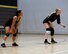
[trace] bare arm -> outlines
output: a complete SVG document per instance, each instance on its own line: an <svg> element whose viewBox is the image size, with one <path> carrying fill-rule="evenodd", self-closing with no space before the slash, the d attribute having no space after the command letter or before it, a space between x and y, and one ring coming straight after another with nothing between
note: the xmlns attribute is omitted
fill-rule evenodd
<svg viewBox="0 0 68 54"><path fill-rule="evenodd" d="M61 26L65 28L66 26L62 23L60 23Z"/></svg>
<svg viewBox="0 0 68 54"><path fill-rule="evenodd" d="M14 28L15 23L17 18L17 16L14 16L13 19L11 28Z"/></svg>

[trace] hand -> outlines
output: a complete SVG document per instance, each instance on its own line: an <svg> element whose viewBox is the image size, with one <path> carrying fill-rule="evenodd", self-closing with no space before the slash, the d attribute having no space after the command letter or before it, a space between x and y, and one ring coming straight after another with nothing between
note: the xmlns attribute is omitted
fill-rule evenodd
<svg viewBox="0 0 68 54"><path fill-rule="evenodd" d="M67 27L63 25L64 28Z"/></svg>
<svg viewBox="0 0 68 54"><path fill-rule="evenodd" d="M66 27L63 23L59 24L64 28Z"/></svg>
<svg viewBox="0 0 68 54"><path fill-rule="evenodd" d="M10 33L14 33L15 32L15 28L13 27L11 27L10 32Z"/></svg>

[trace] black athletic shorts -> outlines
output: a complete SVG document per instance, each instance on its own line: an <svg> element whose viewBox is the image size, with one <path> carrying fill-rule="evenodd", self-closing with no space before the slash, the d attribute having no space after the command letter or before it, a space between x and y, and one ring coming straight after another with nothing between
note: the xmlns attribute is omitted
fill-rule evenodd
<svg viewBox="0 0 68 54"><path fill-rule="evenodd" d="M9 22L8 22L4 24L6 25L3 27L10 27L10 29L12 24Z"/></svg>

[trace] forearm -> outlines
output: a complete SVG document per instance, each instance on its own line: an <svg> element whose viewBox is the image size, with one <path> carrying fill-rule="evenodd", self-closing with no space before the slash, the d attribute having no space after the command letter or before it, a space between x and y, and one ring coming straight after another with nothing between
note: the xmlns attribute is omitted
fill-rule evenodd
<svg viewBox="0 0 68 54"><path fill-rule="evenodd" d="M60 25L65 28L65 26L61 21Z"/></svg>

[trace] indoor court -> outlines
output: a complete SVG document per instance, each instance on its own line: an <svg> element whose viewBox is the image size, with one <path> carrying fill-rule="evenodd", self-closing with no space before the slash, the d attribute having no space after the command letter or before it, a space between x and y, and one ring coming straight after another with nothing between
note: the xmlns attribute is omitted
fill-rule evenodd
<svg viewBox="0 0 68 54"><path fill-rule="evenodd" d="M66 35L55 35L55 39L59 42L56 44L49 44L51 45L45 44L43 43L44 39L44 36L42 35L34 34L36 35L32 34L34 35L30 34L19 34L17 38L17 43L20 45L17 47L12 47L11 44L11 38L10 36L6 42L7 46L8 47L4 48L0 47L0 54L65 54L63 53L68 54L68 36ZM0 44L2 40L2 37L0 37L1 39L0 40ZM48 38L50 39L50 37ZM51 40L49 40L49 41L50 41Z"/></svg>
<svg viewBox="0 0 68 54"><path fill-rule="evenodd" d="M68 0L1 0L0 3L0 54L68 54Z"/></svg>

